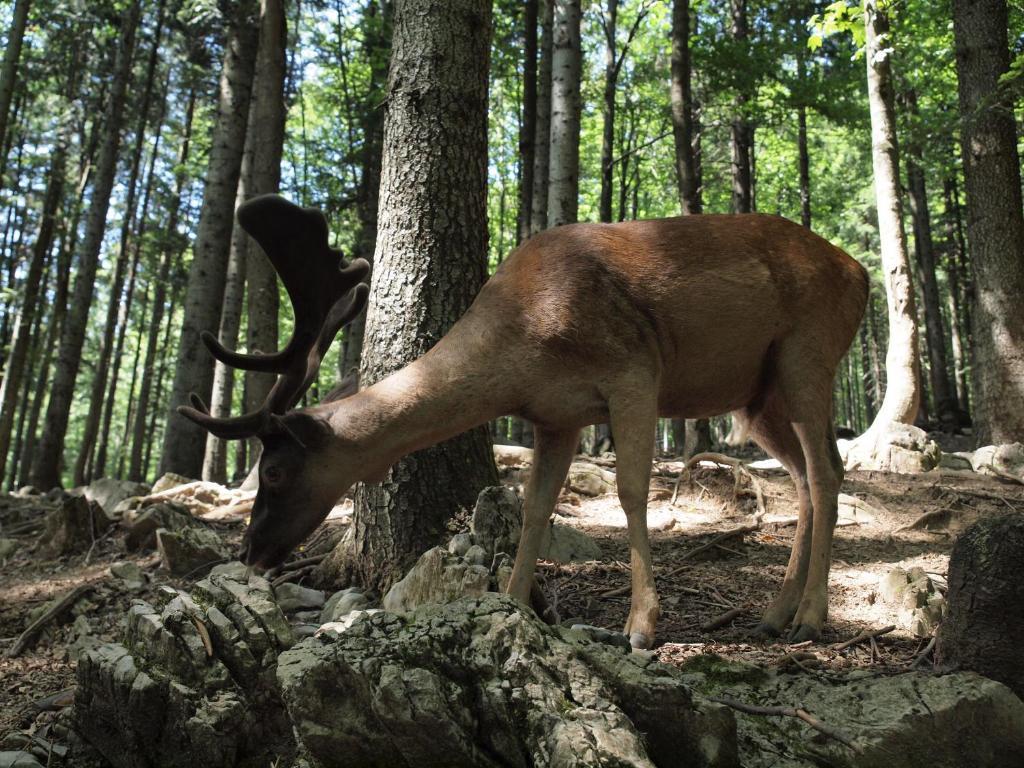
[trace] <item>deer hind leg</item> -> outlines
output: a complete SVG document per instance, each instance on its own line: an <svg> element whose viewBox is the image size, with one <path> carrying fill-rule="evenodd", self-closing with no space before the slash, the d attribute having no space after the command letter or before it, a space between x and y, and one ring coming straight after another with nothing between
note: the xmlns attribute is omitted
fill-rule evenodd
<svg viewBox="0 0 1024 768"><path fill-rule="evenodd" d="M770 395L761 409L755 413L745 409L739 416L747 421L750 436L768 453L780 462L793 479L796 489L799 513L796 532L782 586L778 594L764 614L754 634L765 636L778 636L795 616L805 588L810 558L813 523L813 511L803 451L780 398Z"/></svg>
<svg viewBox="0 0 1024 768"><path fill-rule="evenodd" d="M657 421L657 406L655 401L648 402L640 395L631 398L609 402L610 421L616 447L617 490L620 503L626 516L631 559L632 597L630 613L624 630L634 648L649 648L654 640L656 626L660 611L654 578L647 524L647 503Z"/></svg>
<svg viewBox="0 0 1024 768"><path fill-rule="evenodd" d="M536 564L545 531L574 455L579 438L579 430L557 431L547 431L537 427L535 431L534 460L525 495L523 526L512 574L506 591L521 602L530 606L530 596Z"/></svg>

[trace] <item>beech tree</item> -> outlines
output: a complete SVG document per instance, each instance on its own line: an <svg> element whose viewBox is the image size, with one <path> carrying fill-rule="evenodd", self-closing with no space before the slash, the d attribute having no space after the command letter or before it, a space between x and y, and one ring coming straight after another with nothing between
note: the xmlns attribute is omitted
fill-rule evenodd
<svg viewBox="0 0 1024 768"><path fill-rule="evenodd" d="M553 0L550 133L549 176L547 226L552 227L576 221L578 212L580 125L580 81L582 65L581 30L581 0Z"/></svg>

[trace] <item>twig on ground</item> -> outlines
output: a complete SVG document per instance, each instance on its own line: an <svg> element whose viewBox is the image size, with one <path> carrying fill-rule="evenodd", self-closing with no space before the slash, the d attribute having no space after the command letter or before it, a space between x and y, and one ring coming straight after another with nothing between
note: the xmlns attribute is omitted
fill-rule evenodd
<svg viewBox="0 0 1024 768"><path fill-rule="evenodd" d="M845 745L855 752L862 752L861 748L847 735L839 729L824 722L800 707L770 706L760 706L748 704L727 697L710 697L709 700L725 705L744 713L754 715L778 717L792 717L800 719L809 726L828 737Z"/></svg>
<svg viewBox="0 0 1024 768"><path fill-rule="evenodd" d="M926 659L931 655L935 647L937 640L937 636L933 635L929 640L924 649L916 656L911 665L912 668L916 668L922 665Z"/></svg>
<svg viewBox="0 0 1024 768"><path fill-rule="evenodd" d="M749 604L745 604L733 608L719 615L700 627L701 632L709 632L729 624L749 610Z"/></svg>
<svg viewBox="0 0 1024 768"><path fill-rule="evenodd" d="M312 573L317 563L313 563L301 567L286 571L271 582L272 586L276 588L282 584L295 581L299 581L306 576Z"/></svg>
<svg viewBox="0 0 1024 768"><path fill-rule="evenodd" d="M7 658L13 658L21 654L29 645L42 628L72 606L85 594L94 589L94 584L84 584L78 586L58 600L37 619L26 628L5 654Z"/></svg>
<svg viewBox="0 0 1024 768"><path fill-rule="evenodd" d="M953 514L953 510L946 508L928 511L920 515L911 522L894 530L893 533L897 533L925 528L929 522L943 518L945 516Z"/></svg>
<svg viewBox="0 0 1024 768"><path fill-rule="evenodd" d="M895 625L889 625L880 629L866 631L862 632L853 638L844 642L831 646L832 650L837 651L841 651L853 646L889 633L895 630Z"/></svg>

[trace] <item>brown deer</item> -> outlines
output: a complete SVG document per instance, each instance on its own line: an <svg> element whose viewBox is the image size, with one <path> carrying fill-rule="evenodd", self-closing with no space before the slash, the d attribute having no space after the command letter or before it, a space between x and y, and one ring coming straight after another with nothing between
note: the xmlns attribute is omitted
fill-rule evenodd
<svg viewBox="0 0 1024 768"><path fill-rule="evenodd" d="M342 400L293 411L335 334L365 304L367 263L358 259L346 265L339 252L328 248L326 223L320 214L269 195L247 202L237 211L241 226L259 242L279 272L295 307L295 335L283 351L269 355L242 355L223 349L209 333L203 339L217 359L236 367L282 374L263 408L235 418L213 418L198 398L180 412L222 438L260 437L259 490L240 556L246 564L271 568L319 525L342 494L356 482L379 480L398 458L508 413L530 420L535 426L534 464L526 492L523 530L508 592L527 605L541 538L574 455L582 426L609 421L616 440L618 496L627 518L632 570L632 603L625 630L634 647L651 645L659 610L645 519L657 417L707 417L732 412L751 436L787 469L796 484L800 518L781 591L766 611L758 631L775 635L791 624L794 642L817 637L826 618L831 545L843 468L833 436L831 399L834 374L857 329L866 304L868 275L854 259L808 230L785 219L762 215L705 215L614 224L575 224L542 232L519 247L484 286L468 311L428 353L398 372Z"/></svg>

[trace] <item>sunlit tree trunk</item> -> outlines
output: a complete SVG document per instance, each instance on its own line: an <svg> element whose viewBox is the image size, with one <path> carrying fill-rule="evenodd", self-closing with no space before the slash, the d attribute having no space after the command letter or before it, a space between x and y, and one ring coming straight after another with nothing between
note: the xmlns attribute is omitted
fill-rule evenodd
<svg viewBox="0 0 1024 768"><path fill-rule="evenodd" d="M5 146L7 129L12 99L14 92L23 39L27 23L29 9L31 4L31 0L16 0L13 11L11 25L8 32L2 68L0 68L0 147Z"/></svg>
<svg viewBox="0 0 1024 768"><path fill-rule="evenodd" d="M552 61L548 210L547 226L552 227L575 222L578 214L580 122L581 114L580 80L582 66L581 13L580 0L553 0L554 10L552 33L553 46Z"/></svg>
<svg viewBox="0 0 1024 768"><path fill-rule="evenodd" d="M751 159L752 129L748 120L747 112L751 95L742 87L735 98L734 113L731 125L732 209L733 213L750 213L753 209L753 201ZM730 34L737 47L745 47L749 39L749 29L746 0L730 0L731 25Z"/></svg>

